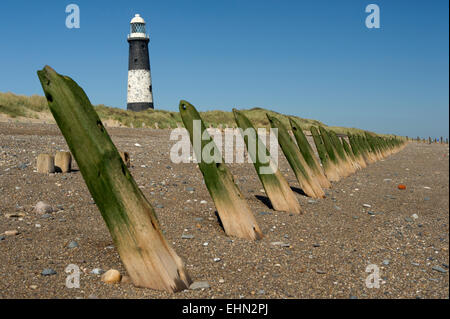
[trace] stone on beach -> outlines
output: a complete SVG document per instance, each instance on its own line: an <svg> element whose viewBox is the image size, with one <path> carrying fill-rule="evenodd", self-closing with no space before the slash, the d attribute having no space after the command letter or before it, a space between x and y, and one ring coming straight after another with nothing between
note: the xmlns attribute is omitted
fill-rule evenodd
<svg viewBox="0 0 450 319"><path fill-rule="evenodd" d="M16 230L7 230L9 231L5 231L4 234L6 236L15 236L19 234L20 233Z"/></svg>
<svg viewBox="0 0 450 319"><path fill-rule="evenodd" d="M48 276L55 275L57 272L54 270L50 268L47 268L45 269L41 272L42 277L43 276Z"/></svg>
<svg viewBox="0 0 450 319"><path fill-rule="evenodd" d="M40 201L36 204L35 209L35 211L38 213L43 214L47 213L52 213L53 211L52 207L48 204L42 201Z"/></svg>
<svg viewBox="0 0 450 319"><path fill-rule="evenodd" d="M121 281L121 276L120 272L114 269L110 269L102 275L101 280L106 283L111 284L117 283Z"/></svg>
<svg viewBox="0 0 450 319"><path fill-rule="evenodd" d="M193 290L202 289L207 289L211 287L207 281L196 281L198 282L194 282L190 285L189 289Z"/></svg>

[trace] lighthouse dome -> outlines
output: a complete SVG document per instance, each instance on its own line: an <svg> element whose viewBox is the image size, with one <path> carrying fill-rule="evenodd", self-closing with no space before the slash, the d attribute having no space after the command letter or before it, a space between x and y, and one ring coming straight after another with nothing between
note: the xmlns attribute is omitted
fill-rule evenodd
<svg viewBox="0 0 450 319"><path fill-rule="evenodd" d="M145 20L139 15L141 14L135 14L135 15L132 19L130 23L132 24L135 23L140 23L145 24Z"/></svg>
<svg viewBox="0 0 450 319"><path fill-rule="evenodd" d="M145 20L138 14L134 14L136 15L131 19L130 24L130 33L128 37L131 38L149 38L146 34L145 24Z"/></svg>

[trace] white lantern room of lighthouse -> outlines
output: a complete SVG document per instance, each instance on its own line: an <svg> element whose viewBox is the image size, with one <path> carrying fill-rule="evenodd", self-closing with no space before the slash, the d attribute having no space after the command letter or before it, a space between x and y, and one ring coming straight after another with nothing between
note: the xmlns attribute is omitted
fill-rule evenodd
<svg viewBox="0 0 450 319"><path fill-rule="evenodd" d="M141 14L135 14L130 23L130 33L127 38L148 38L148 36L146 33L146 29L145 24L146 26L145 20L139 15Z"/></svg>

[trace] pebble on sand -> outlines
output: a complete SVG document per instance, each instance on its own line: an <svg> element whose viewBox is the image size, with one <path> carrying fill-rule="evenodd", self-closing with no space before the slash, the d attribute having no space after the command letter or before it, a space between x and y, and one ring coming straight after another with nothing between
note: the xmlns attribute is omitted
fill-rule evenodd
<svg viewBox="0 0 450 319"><path fill-rule="evenodd" d="M278 241L276 242L271 242L271 245L278 246L280 246L284 244L284 242Z"/></svg>
<svg viewBox="0 0 450 319"><path fill-rule="evenodd" d="M77 242L76 241L72 241L66 246L71 249L76 248L79 246Z"/></svg>
<svg viewBox="0 0 450 319"><path fill-rule="evenodd" d="M14 236L19 234L20 233L16 230L8 230L10 231L5 231L4 234L6 236Z"/></svg>
<svg viewBox="0 0 450 319"><path fill-rule="evenodd" d="M190 285L189 289L193 290L202 289L207 289L211 287L207 281L195 281L197 282L194 282Z"/></svg>
<svg viewBox="0 0 450 319"><path fill-rule="evenodd" d="M317 274L326 274L326 272L322 270L318 269L316 271Z"/></svg>
<svg viewBox="0 0 450 319"><path fill-rule="evenodd" d="M42 201L40 201L36 204L35 209L35 211L38 213L42 214L47 213L52 213L53 211L52 207L48 204Z"/></svg>
<svg viewBox="0 0 450 319"><path fill-rule="evenodd" d="M439 266L433 266L432 269L441 273L445 273L448 271L443 268Z"/></svg>
<svg viewBox="0 0 450 319"><path fill-rule="evenodd" d="M18 218L25 217L25 214L20 212L18 213L6 213L5 216L7 218Z"/></svg>
<svg viewBox="0 0 450 319"><path fill-rule="evenodd" d="M18 165L17 168L22 170L27 168L29 165L28 163L22 163Z"/></svg>
<svg viewBox="0 0 450 319"><path fill-rule="evenodd" d="M117 283L121 281L121 276L120 272L114 269L110 269L102 275L101 280L106 283L111 284Z"/></svg>
<svg viewBox="0 0 450 319"><path fill-rule="evenodd" d="M102 269L100 268L96 268L92 270L91 272L92 273L90 274L101 275L106 272Z"/></svg>
<svg viewBox="0 0 450 319"><path fill-rule="evenodd" d="M48 276L55 275L57 272L54 270L50 268L47 268L45 269L41 272L42 277L43 276Z"/></svg>

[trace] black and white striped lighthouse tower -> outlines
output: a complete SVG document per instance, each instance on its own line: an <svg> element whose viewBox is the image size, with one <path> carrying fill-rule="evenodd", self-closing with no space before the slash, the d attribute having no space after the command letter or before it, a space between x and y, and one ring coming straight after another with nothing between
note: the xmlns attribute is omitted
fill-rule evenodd
<svg viewBox="0 0 450 319"><path fill-rule="evenodd" d="M154 109L153 101L152 88L150 70L149 55L148 48L149 38L145 30L145 20L137 13L130 22L131 30L128 36L129 48L128 86L127 95L127 109L134 111L142 111L150 108Z"/></svg>

